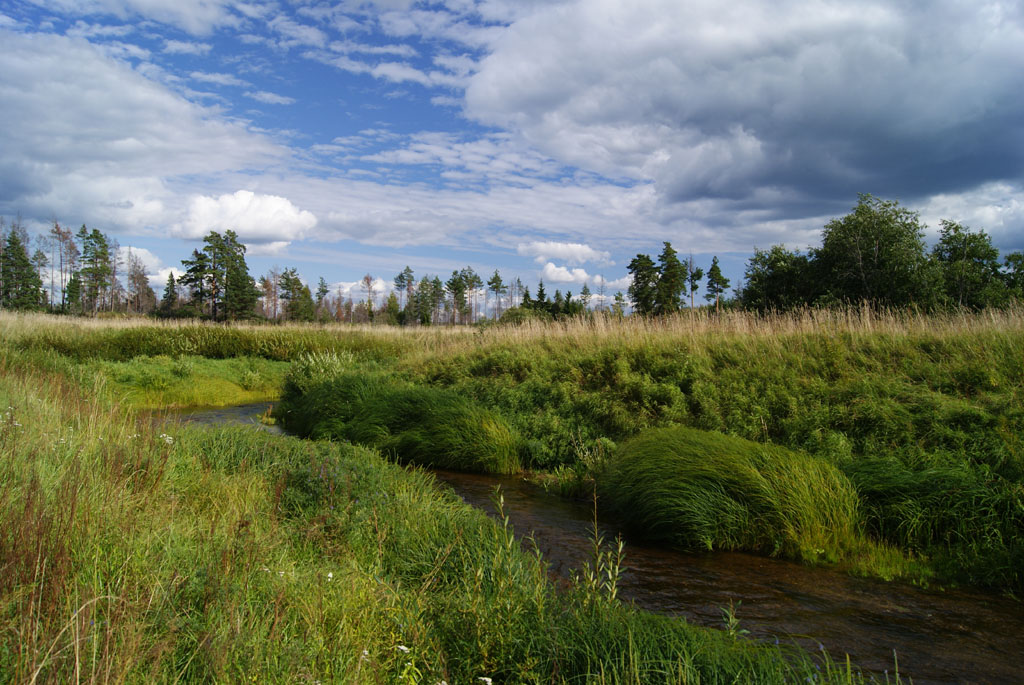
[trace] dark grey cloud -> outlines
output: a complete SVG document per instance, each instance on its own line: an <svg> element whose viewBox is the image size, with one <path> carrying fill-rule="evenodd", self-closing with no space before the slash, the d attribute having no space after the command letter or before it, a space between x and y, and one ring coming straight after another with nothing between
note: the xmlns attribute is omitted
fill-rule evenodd
<svg viewBox="0 0 1024 685"><path fill-rule="evenodd" d="M706 2L589 0L547 9L515 23L480 65L467 90L467 114L481 122L511 128L555 159L597 172L654 182L667 216L681 216L694 203L713 201L718 208L704 213L713 226L759 208L765 221L798 220L845 211L862 191L920 204L939 194L969 193L994 182L1016 194L1024 178L1024 16L1020 3L943 1L926 3L754 2Z"/></svg>

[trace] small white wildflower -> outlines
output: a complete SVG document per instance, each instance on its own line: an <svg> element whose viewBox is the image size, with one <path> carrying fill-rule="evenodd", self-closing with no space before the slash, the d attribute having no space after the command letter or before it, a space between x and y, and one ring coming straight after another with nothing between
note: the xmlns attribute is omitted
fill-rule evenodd
<svg viewBox="0 0 1024 685"><path fill-rule="evenodd" d="M410 648L407 647L403 645L397 645L396 648L404 653L406 653L410 652Z"/></svg>
<svg viewBox="0 0 1024 685"><path fill-rule="evenodd" d="M280 577L284 577L284 571L278 571L279 578Z"/></svg>
<svg viewBox="0 0 1024 685"><path fill-rule="evenodd" d="M331 582L333 579L333 572L328 572L327 577L328 582Z"/></svg>
<svg viewBox="0 0 1024 685"><path fill-rule="evenodd" d="M167 444L173 444L174 440L173 437L167 434L161 433L163 434L160 434L159 438L164 440Z"/></svg>

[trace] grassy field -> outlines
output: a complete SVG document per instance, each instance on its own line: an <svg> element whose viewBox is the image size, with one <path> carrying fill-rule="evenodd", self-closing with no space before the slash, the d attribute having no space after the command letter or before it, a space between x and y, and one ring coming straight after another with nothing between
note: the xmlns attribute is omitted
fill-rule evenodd
<svg viewBox="0 0 1024 685"><path fill-rule="evenodd" d="M172 361L119 353L120 335L143 336L138 330L79 327L62 332L63 322L0 319L0 636L0 682L200 682L507 683L860 682L857 673L818 654L752 643L733 630L708 630L638 611L615 601L611 555L562 591L556 591L540 558L523 551L508 527L465 505L422 471L405 469L374 450L345 443L269 435L246 428L207 428L155 423L103 390L107 375L90 366L99 363L133 363L141 368L186 362L202 367L201 350L151 349L152 357L167 355ZM73 356L56 354L40 340L64 336L82 340ZM185 327L186 335L264 336L264 331L197 333ZM340 341L335 348L358 357L360 342ZM340 333L314 331L295 335L343 340ZM358 363L377 364L369 353Z"/></svg>
<svg viewBox="0 0 1024 685"><path fill-rule="evenodd" d="M602 506L622 512L650 509L638 531L692 549L747 549L819 563L838 563L864 574L983 586L1020 594L1024 582L1024 311L1012 310L932 316L864 310L812 311L766 317L730 312L717 317L707 311L659 320L595 318L508 327L398 329L304 326L108 325L26 317L0 318L0 331L12 350L107 386L131 375L106 369L171 367L198 358L218 369L239 363L263 379L282 378L285 366L261 367L296 360L328 360L285 382L277 413L288 428L302 435L357 441L409 462L499 472L530 468L568 495L602 491ZM845 513L779 511L787 521L829 520L828 546L797 542L804 533L763 538L734 532L735 509L719 493L740 504L763 497L763 482L777 480L782 462L795 463L841 485ZM634 444L649 430L672 427L702 431L718 446L718 436L742 439L714 458L706 442L683 441L676 452L641 450ZM782 509L825 506L781 491L775 494ZM699 535L663 535L682 515L703 532ZM144 404L173 400L169 390L148 390ZM740 462L756 476L737 483L735 470ZM700 478L683 477L694 464L700 467ZM144 393L121 389L129 400Z"/></svg>

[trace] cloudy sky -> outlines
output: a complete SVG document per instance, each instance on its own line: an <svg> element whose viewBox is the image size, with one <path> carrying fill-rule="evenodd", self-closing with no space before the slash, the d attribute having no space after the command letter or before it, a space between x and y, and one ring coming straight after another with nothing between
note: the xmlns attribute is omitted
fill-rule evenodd
<svg viewBox="0 0 1024 685"><path fill-rule="evenodd" d="M639 251L656 256L664 240L705 266L718 254L736 286L753 247L816 245L822 224L849 211L863 191L918 209L933 231L944 217L987 231L1002 250L1024 249L1024 4L1017 2L883 0L878 2L707 0L342 0L3 0L0 18L0 214L40 229L53 222L101 229L144 256L157 289L209 230L235 229L247 245L252 271L295 266L310 282L353 283L367 273L389 280L407 264L420 276L471 266L487 278L493 271L573 292L604 277L611 290L624 286L627 262Z"/></svg>

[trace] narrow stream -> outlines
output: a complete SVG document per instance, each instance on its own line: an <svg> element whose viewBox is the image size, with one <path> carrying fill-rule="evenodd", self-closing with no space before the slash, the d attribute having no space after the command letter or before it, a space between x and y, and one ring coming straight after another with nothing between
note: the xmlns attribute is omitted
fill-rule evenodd
<svg viewBox="0 0 1024 685"><path fill-rule="evenodd" d="M647 610L684 617L694 624L723 627L723 608L732 605L740 627L757 639L795 643L813 650L822 644L837 661L849 654L852 662L884 679L887 671L891 679L897 662L901 677L910 677L914 683L1024 683L1024 604L996 595L966 590L930 591L899 584L857 578L826 569L808 567L786 561L739 553L685 554L626 538L625 569L619 586L621 598ZM564 577L593 557L593 513L591 508L547 493L521 478L434 471L435 475L469 503L494 514L492 496L500 484L506 514L520 537L531 535L553 572ZM255 417L266 411L267 403L181 413L182 419L202 423L258 423ZM607 542L621 532L613 523L598 521Z"/></svg>

